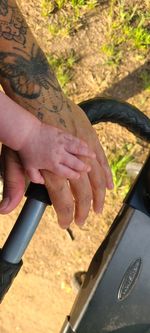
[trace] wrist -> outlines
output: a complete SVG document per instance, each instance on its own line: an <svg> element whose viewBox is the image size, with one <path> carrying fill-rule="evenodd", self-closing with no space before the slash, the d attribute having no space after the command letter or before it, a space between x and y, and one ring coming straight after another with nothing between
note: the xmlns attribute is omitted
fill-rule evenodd
<svg viewBox="0 0 150 333"><path fill-rule="evenodd" d="M4 93L0 92L0 102L1 106L0 115L0 141L12 149L18 151L31 134L33 130L33 128L39 126L40 122L37 118L24 109L19 105L17 104L6 95Z"/></svg>
<svg viewBox="0 0 150 333"><path fill-rule="evenodd" d="M28 114L28 119L26 119L26 128L24 128L24 132L19 143L17 143L17 146L15 150L19 152L20 151L21 151L27 147L30 148L29 146L33 144L34 141L36 144L38 133L40 133L41 127L42 124L40 120L38 120L35 116L31 114L27 111L26 111Z"/></svg>

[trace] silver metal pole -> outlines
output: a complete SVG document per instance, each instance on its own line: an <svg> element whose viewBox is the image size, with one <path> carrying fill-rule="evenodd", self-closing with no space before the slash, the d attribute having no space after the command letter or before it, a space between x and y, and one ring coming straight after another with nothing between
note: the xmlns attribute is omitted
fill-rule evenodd
<svg viewBox="0 0 150 333"><path fill-rule="evenodd" d="M5 243L2 249L1 254L2 258L8 262L16 264L19 263L32 237L39 223L47 205L45 203L38 201L37 200L28 198L25 203L23 208L16 222Z"/></svg>

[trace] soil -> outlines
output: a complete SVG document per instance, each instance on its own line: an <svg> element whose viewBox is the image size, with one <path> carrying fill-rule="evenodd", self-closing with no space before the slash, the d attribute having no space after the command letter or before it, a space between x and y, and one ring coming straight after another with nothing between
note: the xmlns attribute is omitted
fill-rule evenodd
<svg viewBox="0 0 150 333"><path fill-rule="evenodd" d="M91 211L83 228L79 229L73 223L71 227L75 238L73 242L67 232L59 228L53 207L48 207L34 236L24 256L24 265L4 300L1 306L0 319L0 333L7 333L15 332L24 333L59 333L65 318L69 313L77 293L73 285L73 274L80 270L86 271L95 252L105 236L108 229L122 204L122 197L117 197L112 191L107 193L103 215L96 215ZM80 57L75 67L73 79L68 85L68 94L76 103L97 96L109 96L127 101L137 106L150 117L150 98L148 90L143 90L142 82L139 78L141 72L149 66L148 57L137 57L136 51L130 54L130 61L126 52L124 60L117 69L103 64L105 59L99 54L100 47L105 41L106 24L108 15L107 1L103 1L101 5L87 17L87 23L84 28L79 29L73 36L63 38L50 36L47 27L47 20L41 16L40 0L19 0L18 3L39 43L45 52L59 55L66 54L72 48ZM126 143L132 143L136 148L136 160L143 162L148 152L148 145L118 125L110 124L96 125L96 129L107 156L113 151L119 149ZM1 247L17 218L25 200L24 198L18 208L7 216L0 216L0 243Z"/></svg>

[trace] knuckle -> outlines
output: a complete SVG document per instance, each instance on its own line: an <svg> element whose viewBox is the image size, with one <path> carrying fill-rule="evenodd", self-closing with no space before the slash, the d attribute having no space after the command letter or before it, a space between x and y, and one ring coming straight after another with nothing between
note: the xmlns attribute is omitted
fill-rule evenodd
<svg viewBox="0 0 150 333"><path fill-rule="evenodd" d="M5 185L7 189L13 189L17 187L18 186L18 182L14 180L7 180L6 185Z"/></svg>
<svg viewBox="0 0 150 333"><path fill-rule="evenodd" d="M92 198L92 193L90 193L86 195L84 199L84 201L85 205L91 202Z"/></svg>
<svg viewBox="0 0 150 333"><path fill-rule="evenodd" d="M58 174L60 170L59 167L58 163L56 162L53 163L53 167L52 171L55 172L56 176Z"/></svg>
<svg viewBox="0 0 150 333"><path fill-rule="evenodd" d="M65 206L61 207L61 210L60 208L56 209L56 210L58 217L59 224L62 225L66 226L70 224L72 222L73 218L74 205L70 204L66 204Z"/></svg>
<svg viewBox="0 0 150 333"><path fill-rule="evenodd" d="M95 192L100 191L105 189L106 185L105 179L102 179L97 182L93 184L93 189Z"/></svg>
<svg viewBox="0 0 150 333"><path fill-rule="evenodd" d="M69 148L72 148L73 151L77 152L77 146L75 142L73 141L71 142L69 142L68 145Z"/></svg>
<svg viewBox="0 0 150 333"><path fill-rule="evenodd" d="M90 193L84 195L84 197L83 197L78 200L78 204L82 207L82 210L86 208L88 209L89 204L90 205L92 198L92 193L90 190Z"/></svg>
<svg viewBox="0 0 150 333"><path fill-rule="evenodd" d="M102 180L98 180L92 184L92 189L95 191L99 190L102 186L103 181Z"/></svg>
<svg viewBox="0 0 150 333"><path fill-rule="evenodd" d="M74 207L74 205L70 203L68 204L66 204L64 208L63 206L63 209L61 211L63 215L68 216L72 215Z"/></svg>
<svg viewBox="0 0 150 333"><path fill-rule="evenodd" d="M51 160L50 166L51 165L53 169L53 170L57 170L58 172L59 166L59 160L57 155L55 156L56 155L52 155Z"/></svg>
<svg viewBox="0 0 150 333"><path fill-rule="evenodd" d="M60 194L61 196L64 190L64 186L63 184L61 185L62 184L57 184L57 186L53 183L52 182L50 183L46 182L46 187L51 196L55 198L59 198Z"/></svg>

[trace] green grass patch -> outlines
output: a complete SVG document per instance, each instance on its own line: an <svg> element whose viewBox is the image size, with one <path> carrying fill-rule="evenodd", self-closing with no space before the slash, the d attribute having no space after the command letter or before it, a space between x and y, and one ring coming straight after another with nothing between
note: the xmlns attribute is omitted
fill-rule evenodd
<svg viewBox="0 0 150 333"><path fill-rule="evenodd" d="M98 2L98 0L42 0L41 6L42 10L42 15L45 17L49 18L48 31L53 35L59 35L64 36L70 34L74 32L80 27L83 25L83 18L86 13L95 8Z"/></svg>
<svg viewBox="0 0 150 333"><path fill-rule="evenodd" d="M66 56L63 55L58 57L53 55L47 55L47 59L50 65L54 71L61 86L66 93L67 91L67 85L72 78L73 77L74 65L78 60L78 59L73 50L71 50L69 54Z"/></svg>
<svg viewBox="0 0 150 333"><path fill-rule="evenodd" d="M109 158L109 162L112 172L114 184L114 193L118 195L118 194L122 196L120 197L125 197L125 196L129 190L131 185L131 179L128 175L126 169L126 167L129 162L134 160L133 151L133 145L129 144L126 144L123 148L118 150L118 151L113 153L111 157Z"/></svg>
<svg viewBox="0 0 150 333"><path fill-rule="evenodd" d="M102 44L101 50L106 56L106 62L111 65L117 65L121 62L124 52L132 50L137 50L144 55L148 53L150 46L150 33L149 28L150 16L150 12L146 8L144 12L138 5L132 6L127 5L126 0L111 0L110 5L108 19L108 26L107 33L106 37L107 41L103 46Z"/></svg>

